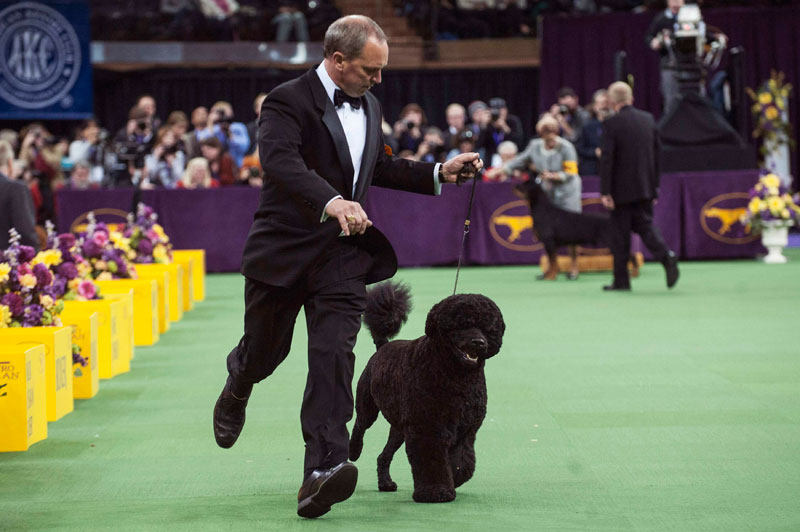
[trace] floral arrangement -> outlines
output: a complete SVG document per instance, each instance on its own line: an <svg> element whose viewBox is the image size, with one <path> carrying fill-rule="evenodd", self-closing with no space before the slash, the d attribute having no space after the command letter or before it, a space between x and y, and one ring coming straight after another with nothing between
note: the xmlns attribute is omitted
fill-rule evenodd
<svg viewBox="0 0 800 532"><path fill-rule="evenodd" d="M59 262L52 261L51 270L60 286L62 279L66 281L62 297L65 300L87 301L88 300L101 299L99 288L91 276L92 269L89 263L80 253L75 236L69 233L56 235L52 223L47 221L47 248L39 254L54 256L58 254Z"/></svg>
<svg viewBox="0 0 800 532"><path fill-rule="evenodd" d="M0 328L17 327L61 326L58 315L63 309L63 295L66 289L66 279L53 273L51 268L61 263L60 252L53 250L42 251L37 254L33 247L19 245L20 235L12 228L9 248L0 255Z"/></svg>
<svg viewBox="0 0 800 532"><path fill-rule="evenodd" d="M746 225L747 229L753 228L759 233L766 222L777 222L786 226L800 222L800 209L778 176L772 173L766 173L761 176L756 184L749 192L750 201L741 221Z"/></svg>
<svg viewBox="0 0 800 532"><path fill-rule="evenodd" d="M123 233L124 237L129 239L129 245L136 255L133 260L137 263L148 264L156 263L163 264L172 262L171 244L168 237L161 226L157 222L157 215L152 208L142 203L138 204L136 217L131 213L128 217L128 222Z"/></svg>
<svg viewBox="0 0 800 532"><path fill-rule="evenodd" d="M761 154L767 155L771 147L787 144L794 148L795 143L792 133L792 128L786 117L786 103L792 91L792 86L784 82L785 74L772 71L771 77L755 91L749 88L745 89L754 102L752 109L754 120L756 124L752 137L762 139Z"/></svg>
<svg viewBox="0 0 800 532"><path fill-rule="evenodd" d="M98 280L104 280L136 278L135 268L130 261L134 254L127 239L119 231L111 231L105 224L96 222L92 212L88 217L88 226L86 232L79 235L76 241L76 253L83 257L89 265L91 278Z"/></svg>

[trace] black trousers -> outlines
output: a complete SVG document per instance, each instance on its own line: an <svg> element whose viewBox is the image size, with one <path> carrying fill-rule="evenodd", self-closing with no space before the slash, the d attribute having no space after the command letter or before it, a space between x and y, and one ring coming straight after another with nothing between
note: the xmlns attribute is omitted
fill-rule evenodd
<svg viewBox="0 0 800 532"><path fill-rule="evenodd" d="M614 286L628 288L630 284L629 274L627 266L630 256L630 235L632 231L638 234L647 248L657 261L664 263L670 252L659 231L653 224L653 207L652 200L644 200L615 206L611 213L613 239L611 248L614 261Z"/></svg>
<svg viewBox="0 0 800 532"><path fill-rule="evenodd" d="M308 338L308 373L301 411L301 426L305 444L304 479L315 469L332 467L348 459L349 435L345 424L352 418L354 404L352 386L355 358L353 350L360 327L366 299L365 277L372 261L368 253L348 243L346 238L339 238L316 262L297 284L289 288L267 285L247 277L245 284L245 324L243 337L227 358L228 372L237 383L256 383L271 375L289 353L295 321L300 309L304 306Z"/></svg>

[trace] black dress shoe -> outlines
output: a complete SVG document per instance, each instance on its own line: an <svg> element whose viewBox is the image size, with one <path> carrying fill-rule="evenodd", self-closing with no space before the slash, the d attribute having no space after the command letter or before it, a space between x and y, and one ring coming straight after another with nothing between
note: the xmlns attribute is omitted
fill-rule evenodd
<svg viewBox="0 0 800 532"><path fill-rule="evenodd" d="M249 396L242 399L235 397L231 392L231 377L228 378L222 392L215 405L213 413L213 422L214 434L217 444L223 448L228 448L232 447L239 437L245 421L245 412Z"/></svg>
<svg viewBox="0 0 800 532"><path fill-rule="evenodd" d="M603 290L606 291L631 291L631 287L624 287L616 286L612 284L613 285L609 285L603 286Z"/></svg>
<svg viewBox="0 0 800 532"><path fill-rule="evenodd" d="M677 282L679 277L678 260L676 255L672 254L668 256L664 263L666 274L666 279L667 287L672 288Z"/></svg>
<svg viewBox="0 0 800 532"><path fill-rule="evenodd" d="M316 518L328 512L332 505L343 501L350 497L354 491L357 483L358 471L355 465L346 461L330 469L315 470L303 483L298 494L298 505L297 512L299 516L306 518Z"/></svg>

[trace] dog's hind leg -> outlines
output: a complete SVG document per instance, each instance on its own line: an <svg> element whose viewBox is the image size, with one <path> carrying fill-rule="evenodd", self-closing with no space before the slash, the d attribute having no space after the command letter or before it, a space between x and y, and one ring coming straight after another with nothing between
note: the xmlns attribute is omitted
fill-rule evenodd
<svg viewBox="0 0 800 532"><path fill-rule="evenodd" d="M363 439L365 431L370 428L377 418L379 410L371 394L370 388L371 374L371 364L368 363L358 382L356 397L356 420L353 427L349 445L349 459L354 462L359 458L363 448Z"/></svg>
<svg viewBox="0 0 800 532"><path fill-rule="evenodd" d="M389 435L387 442L382 452L378 457L377 462L377 467L378 485L379 491L391 492L397 490L397 484L391 479L390 472L390 465L395 453L404 442L404 437L402 431L392 426Z"/></svg>

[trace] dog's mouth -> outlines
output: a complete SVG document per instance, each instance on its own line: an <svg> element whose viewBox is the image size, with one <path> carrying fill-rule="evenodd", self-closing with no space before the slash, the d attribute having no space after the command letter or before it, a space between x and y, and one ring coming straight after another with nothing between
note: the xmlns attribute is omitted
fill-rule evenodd
<svg viewBox="0 0 800 532"><path fill-rule="evenodd" d="M472 354L464 350L460 349L458 351L461 356L463 362L469 365L477 365L480 359L479 354Z"/></svg>

